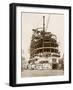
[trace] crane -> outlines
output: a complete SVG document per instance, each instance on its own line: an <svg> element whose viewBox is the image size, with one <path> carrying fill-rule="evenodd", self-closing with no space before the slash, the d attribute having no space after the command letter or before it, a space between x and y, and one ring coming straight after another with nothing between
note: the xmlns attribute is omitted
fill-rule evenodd
<svg viewBox="0 0 73 90"><path fill-rule="evenodd" d="M46 32L48 28L48 24L50 20L51 15L49 15L48 18L46 26L46 30L45 28Z"/></svg>

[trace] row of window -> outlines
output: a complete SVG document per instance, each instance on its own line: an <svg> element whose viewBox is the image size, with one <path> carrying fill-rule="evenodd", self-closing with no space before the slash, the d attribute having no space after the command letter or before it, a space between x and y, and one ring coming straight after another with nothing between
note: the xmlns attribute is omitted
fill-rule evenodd
<svg viewBox="0 0 73 90"><path fill-rule="evenodd" d="M42 44L37 44L31 47L33 49L39 48L42 47L58 47L58 45L57 44L49 43L44 43L44 45Z"/></svg>
<svg viewBox="0 0 73 90"><path fill-rule="evenodd" d="M53 52L58 53L58 49L56 49L48 48L50 49L46 48L45 49L41 49L35 50L32 52L36 54L37 53L42 53L43 51L46 52Z"/></svg>

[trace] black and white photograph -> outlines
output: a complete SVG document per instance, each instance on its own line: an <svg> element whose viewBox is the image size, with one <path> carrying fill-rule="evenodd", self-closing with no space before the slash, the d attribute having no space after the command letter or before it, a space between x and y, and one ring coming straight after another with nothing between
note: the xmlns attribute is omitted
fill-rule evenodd
<svg viewBox="0 0 73 90"><path fill-rule="evenodd" d="M22 49L21 47L22 52L21 63L21 77L30 77L47 76L53 76L64 75L64 14L55 13L54 15L54 13L48 14L32 13L28 13L22 12L22 32L21 36L22 41L21 45L22 43Z"/></svg>

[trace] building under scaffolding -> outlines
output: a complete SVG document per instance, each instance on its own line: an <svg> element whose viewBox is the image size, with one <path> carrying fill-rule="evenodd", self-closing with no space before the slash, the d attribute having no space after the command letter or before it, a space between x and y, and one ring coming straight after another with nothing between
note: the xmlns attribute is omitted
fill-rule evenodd
<svg viewBox="0 0 73 90"><path fill-rule="evenodd" d="M58 44L56 35L52 34L51 32L47 32L45 26L45 16L43 16L43 26L40 31L40 28L33 29L32 40L31 38L30 52L30 60L27 62L29 63L28 68L31 69L57 69L58 67L60 55L60 53L58 49L59 44L58 46Z"/></svg>

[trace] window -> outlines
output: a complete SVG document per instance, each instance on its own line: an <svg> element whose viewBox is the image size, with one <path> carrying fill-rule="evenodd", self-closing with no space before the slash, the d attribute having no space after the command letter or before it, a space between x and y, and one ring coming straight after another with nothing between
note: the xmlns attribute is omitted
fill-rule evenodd
<svg viewBox="0 0 73 90"><path fill-rule="evenodd" d="M56 59L54 58L53 57L52 62L56 62Z"/></svg>

